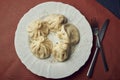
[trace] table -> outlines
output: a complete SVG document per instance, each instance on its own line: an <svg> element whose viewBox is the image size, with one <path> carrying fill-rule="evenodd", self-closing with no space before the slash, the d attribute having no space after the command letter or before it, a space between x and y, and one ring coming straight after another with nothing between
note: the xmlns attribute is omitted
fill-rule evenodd
<svg viewBox="0 0 120 80"><path fill-rule="evenodd" d="M104 48L105 54L109 68L109 71L107 72L104 71L101 55L98 55L97 62L95 66L94 72L92 78L87 78L86 74L87 72L93 56L94 46L92 49L91 54L88 60L84 66L78 71L72 75L61 80L120 80L120 75L119 77L120 69L120 62L119 64L120 51L119 46L120 48L120 39L119 35L120 31L120 19L119 19L116 17L109 11L97 2L95 1L97 0L57 0L58 1L66 3L71 5L77 8L87 19L90 24L91 20L91 19L95 17L99 24L99 28L101 28L102 25L105 20L105 19L109 18L110 19L110 23L106 33L105 36L105 37L102 43ZM52 1L50 0L11 0L13 1L7 0L3 0L1 1L0 2L0 45L0 79L3 80L51 80L46 78L38 76L32 73L28 70L26 68L21 62L16 53L14 43L14 38L17 25L22 16L31 8L43 2L50 1ZM55 1L55 0L51 0L53 1Z"/></svg>

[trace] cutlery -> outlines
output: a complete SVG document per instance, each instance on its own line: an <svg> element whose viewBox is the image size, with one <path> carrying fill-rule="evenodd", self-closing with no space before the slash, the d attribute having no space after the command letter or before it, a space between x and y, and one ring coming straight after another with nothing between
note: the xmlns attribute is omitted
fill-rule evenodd
<svg viewBox="0 0 120 80"><path fill-rule="evenodd" d="M94 27L95 31L94 29L94 34L95 34L97 39L95 40L97 40L96 43L96 48L97 46L100 50L102 57L104 67L105 71L108 71L108 68L107 63L105 57L104 51L103 50L101 42L100 44L99 35L99 30L97 26L95 29Z"/></svg>
<svg viewBox="0 0 120 80"><path fill-rule="evenodd" d="M104 36L106 30L109 23L109 19L107 19L104 23L101 30L99 32L98 28L94 29L94 34L95 34L97 39L95 40L97 40L96 43L96 47L93 58L87 73L87 76L90 77L92 76L94 68L96 61L98 53L97 53L100 47L100 49L101 53L104 66L106 72L107 70L108 72L108 68L107 64L103 50L102 45L101 47L100 41L101 43ZM97 27L95 26L99 27L98 26L95 21L94 26Z"/></svg>

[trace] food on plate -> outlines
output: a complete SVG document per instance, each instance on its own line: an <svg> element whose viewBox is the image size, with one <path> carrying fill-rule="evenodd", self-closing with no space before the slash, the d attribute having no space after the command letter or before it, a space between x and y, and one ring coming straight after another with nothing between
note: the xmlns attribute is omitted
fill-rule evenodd
<svg viewBox="0 0 120 80"><path fill-rule="evenodd" d="M49 57L51 53L52 47L52 43L48 38L41 36L40 36L36 39L38 40L34 40L30 42L30 48L33 54L37 57L43 59Z"/></svg>
<svg viewBox="0 0 120 80"><path fill-rule="evenodd" d="M74 46L78 43L79 43L80 37L78 29L72 24L71 23L67 23L67 19L64 15L58 14L51 14L47 16L42 19L38 19L30 23L27 29L28 34L29 38L29 43L31 51L35 56L41 59L44 59L50 57L51 55L55 58L54 59L60 62L62 62L68 59L70 55L71 50L70 52L71 46L75 45ZM55 34L59 39L59 43L58 41L57 43L53 45L52 41L48 38L49 33L51 33L51 32Z"/></svg>
<svg viewBox="0 0 120 80"><path fill-rule="evenodd" d="M65 26L63 25L62 24L61 30L56 33L58 37L62 42L66 43L70 43L70 39L69 36L65 30Z"/></svg>
<svg viewBox="0 0 120 80"><path fill-rule="evenodd" d="M66 24L65 25L65 29L70 39L70 42L72 45L76 45L79 41L80 39L80 35L78 29L72 24L68 24L70 23Z"/></svg>
<svg viewBox="0 0 120 80"><path fill-rule="evenodd" d="M49 15L44 18L44 21L48 22L49 26L48 26L51 31L55 32L59 30L60 30L62 24L65 24L67 22L67 18L63 15L59 14L51 14Z"/></svg>
<svg viewBox="0 0 120 80"><path fill-rule="evenodd" d="M55 44L53 48L52 53L54 57L57 61L66 61L64 60L68 59L69 53L69 44L68 43L60 42L56 44Z"/></svg>
<svg viewBox="0 0 120 80"><path fill-rule="evenodd" d="M58 61L66 61L64 60L68 59L68 57L70 53L69 54L69 50L70 46L69 48L70 44L69 46L70 41L69 37L66 31L65 32L65 27L66 26L62 25L61 30L56 33L58 37L60 40L60 42L56 43L53 48L52 53L54 58Z"/></svg>
<svg viewBox="0 0 120 80"><path fill-rule="evenodd" d="M32 22L29 24L27 29L29 37L31 37L31 39L35 39L40 36L47 36L49 32L49 30L47 26L48 25L47 22L42 21L39 19L37 20L36 20Z"/></svg>

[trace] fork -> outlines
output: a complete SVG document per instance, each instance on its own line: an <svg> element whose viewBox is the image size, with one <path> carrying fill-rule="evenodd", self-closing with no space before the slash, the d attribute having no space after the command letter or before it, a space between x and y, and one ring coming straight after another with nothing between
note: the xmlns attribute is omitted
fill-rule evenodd
<svg viewBox="0 0 120 80"><path fill-rule="evenodd" d="M93 56L89 69L88 69L87 76L90 78L92 76L94 68L97 58L98 53L97 52L98 51L98 47L97 47L97 40L95 42L96 42L96 49L94 53L94 56ZM99 29L96 29L97 26L98 26L98 24L95 18L91 19L92 32L93 31L93 33L95 36L98 35L98 31L95 31ZM95 29L96 29L96 30ZM96 33L97 33L97 34Z"/></svg>

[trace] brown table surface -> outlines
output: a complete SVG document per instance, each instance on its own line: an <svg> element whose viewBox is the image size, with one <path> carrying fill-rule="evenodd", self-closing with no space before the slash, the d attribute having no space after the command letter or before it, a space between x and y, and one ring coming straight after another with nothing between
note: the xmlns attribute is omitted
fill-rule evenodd
<svg viewBox="0 0 120 80"><path fill-rule="evenodd" d="M0 80L49 80L49 79L42 77L38 76L34 74L28 70L26 68L21 62L16 53L14 43L14 38L17 25L22 16L31 8L43 2L49 1L51 0L1 0L0 3ZM109 11L97 2L95 1L97 0L56 0L58 1L66 3L71 5L75 7L79 10L80 10L82 14L86 17L89 22L91 21L91 19L95 17L99 24L99 27L100 29L104 21L108 18L110 19L110 23L106 33L104 39L102 43L104 48L105 54L109 68L109 71L107 72L104 71L103 63L102 62L101 55L98 55L97 62L95 66L94 72L92 78L89 79L92 80L120 80L120 57L120 19L119 19L116 17ZM87 80L90 78L87 78L86 74L90 65L93 54L93 48L91 52L92 52L88 60L84 66L78 71L72 75L66 78L62 78L64 79L73 80Z"/></svg>

